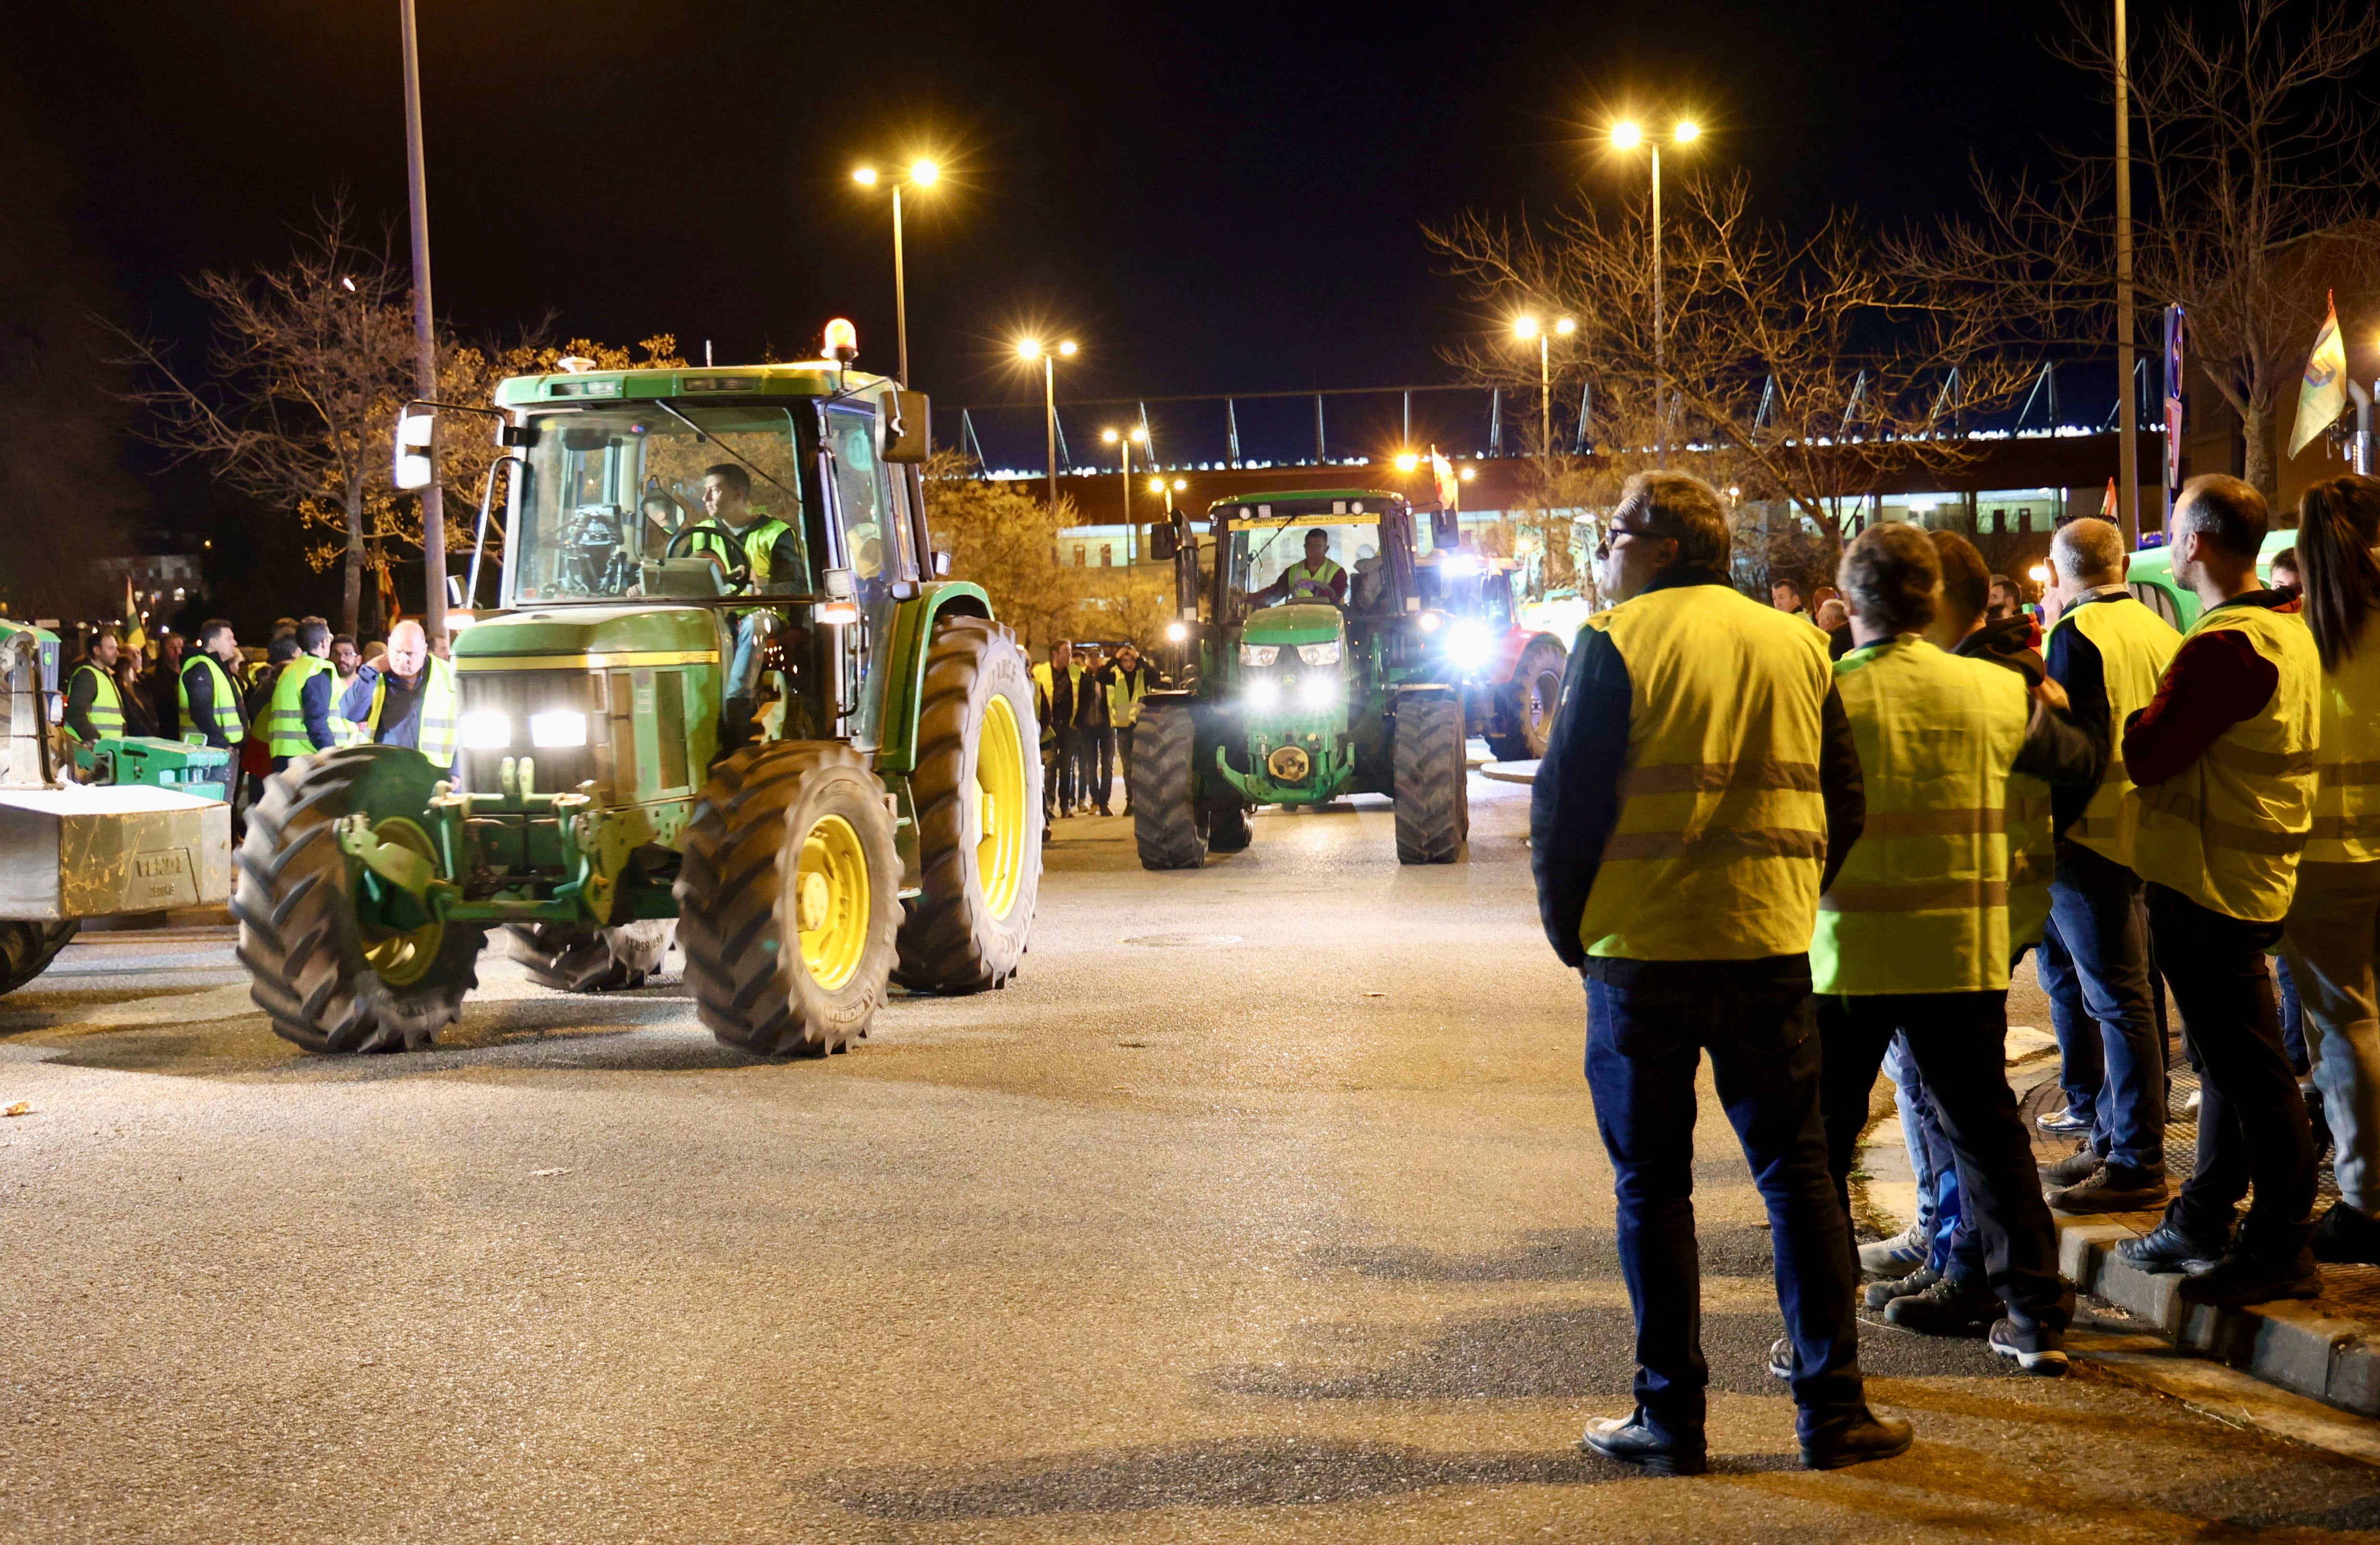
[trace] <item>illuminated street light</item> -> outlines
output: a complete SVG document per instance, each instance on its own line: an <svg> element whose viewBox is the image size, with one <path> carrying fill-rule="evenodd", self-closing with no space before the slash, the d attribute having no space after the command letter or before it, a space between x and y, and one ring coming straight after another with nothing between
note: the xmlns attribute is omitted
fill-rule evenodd
<svg viewBox="0 0 2380 1545"><path fill-rule="evenodd" d="M1642 127L1632 120L1622 120L1613 127L1611 139L1614 147L1622 150L1633 150L1642 141Z"/></svg>
<svg viewBox="0 0 2380 1545"><path fill-rule="evenodd" d="M911 164L905 181L893 181L891 186L896 306L896 332L898 356L898 381L905 388L909 380L909 363L905 315L905 269L904 246L903 187L927 187L939 181L940 169L932 161L919 160ZM864 163L853 170L853 180L861 187L874 188L885 180L875 166Z"/></svg>
<svg viewBox="0 0 2380 1545"><path fill-rule="evenodd" d="M1666 376L1666 338L1661 248L1660 146L1633 120L1621 120L1611 127L1610 142L1617 151L1629 151L1643 144L1649 151L1651 185L1650 226L1654 311L1653 336L1656 384L1656 438L1657 465L1666 466L1667 390ZM1670 138L1673 146L1684 146L1699 141L1701 127L1691 118L1674 121Z"/></svg>
<svg viewBox="0 0 2380 1545"><path fill-rule="evenodd" d="M1402 451L1395 455L1393 464L1397 471L1403 474L1411 474L1417 469L1420 461L1417 453L1411 451Z"/></svg>
<svg viewBox="0 0 2380 1545"><path fill-rule="evenodd" d="M1541 407L1541 431L1540 456L1551 455L1549 341L1548 332L1534 315L1524 314L1514 320L1514 334L1524 341L1534 339L1537 344L1540 356ZM1575 332L1577 324L1574 318L1562 315L1550 329L1553 334L1568 337Z"/></svg>
<svg viewBox="0 0 2380 1545"><path fill-rule="evenodd" d="M1537 337L1540 332L1540 325L1536 318L1532 315L1524 314L1516 319L1513 325L1514 332L1517 337L1525 340Z"/></svg>
<svg viewBox="0 0 2380 1545"><path fill-rule="evenodd" d="M880 179L878 171L871 166L863 165L853 172L854 181L863 186L872 187L878 185Z"/></svg>
<svg viewBox="0 0 2380 1545"><path fill-rule="evenodd" d="M1145 426L1135 425L1122 432L1111 427L1102 430L1101 438L1104 442L1120 446L1122 460L1122 480L1123 523L1129 531L1132 525L1130 460L1133 444L1147 444L1148 435Z"/></svg>
<svg viewBox="0 0 2380 1545"><path fill-rule="evenodd" d="M1038 338L1026 337L1018 341L1016 347L1019 359L1029 362L1038 360L1042 364L1045 381L1046 465L1050 508L1054 515L1057 497L1056 472L1057 423L1054 398L1054 367L1056 356L1073 357L1078 347L1072 340L1062 341L1053 349L1047 349Z"/></svg>
<svg viewBox="0 0 2380 1545"><path fill-rule="evenodd" d="M1699 126L1692 120L1682 120L1674 126L1672 137L1675 142L1681 144L1692 143L1699 138L1700 130Z"/></svg>
<svg viewBox="0 0 2380 1545"><path fill-rule="evenodd" d="M911 185L918 187L930 187L939 180L940 169L937 163L928 160L920 160L912 163L909 175Z"/></svg>

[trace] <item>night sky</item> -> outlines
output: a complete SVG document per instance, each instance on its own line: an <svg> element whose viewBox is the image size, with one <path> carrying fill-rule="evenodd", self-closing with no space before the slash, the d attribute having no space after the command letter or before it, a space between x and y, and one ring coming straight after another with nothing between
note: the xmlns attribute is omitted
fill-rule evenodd
<svg viewBox="0 0 2380 1545"><path fill-rule="evenodd" d="M622 342L673 331L692 357L709 337L722 361L803 351L830 314L858 320L868 365L892 365L888 215L847 179L856 159L935 153L953 172L946 188L912 207L914 378L950 404L1024 396L1006 343L1027 325L1069 333L1086 351L1061 397L1389 384L1444 378L1441 346L1487 324L1433 269L1419 227L1467 206L1512 211L1621 187L1642 169L1611 163L1588 138L1619 109L1692 112L1708 127L1701 160L1746 169L1766 211L1791 220L1840 202L1888 220L1961 205L1971 152L2003 169L2041 160L2046 139L2097 146L2107 131L2095 89L2042 47L2065 24L2056 0L1960 7L1868 4L1451 6L793 5L777 0L595 0L511 6L420 0L436 300L465 333L504 337L552 312L561 332ZM395 0L115 0L18 14L0 51L79 198L79 215L135 322L183 333L194 325L179 278L195 268L276 260L312 204L341 189L402 240L404 182Z"/></svg>

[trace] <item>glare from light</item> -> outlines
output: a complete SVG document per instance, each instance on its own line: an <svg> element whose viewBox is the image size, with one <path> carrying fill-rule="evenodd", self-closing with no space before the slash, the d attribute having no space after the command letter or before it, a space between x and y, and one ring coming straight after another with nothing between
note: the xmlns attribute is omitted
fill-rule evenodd
<svg viewBox="0 0 2380 1545"><path fill-rule="evenodd" d="M1416 470L1419 463L1419 456L1415 453L1408 451L1398 453L1394 459L1394 465L1397 471L1409 474Z"/></svg>
<svg viewBox="0 0 2380 1545"><path fill-rule="evenodd" d="M1168 624L1165 630L1165 635L1170 642L1177 644L1184 642L1186 638L1188 630L1185 624L1178 620Z"/></svg>
<svg viewBox="0 0 2380 1545"><path fill-rule="evenodd" d="M1481 561L1474 555L1458 553L1451 556L1439 566L1441 574L1449 578L1464 579L1476 577L1482 571Z"/></svg>
<svg viewBox="0 0 2380 1545"><path fill-rule="evenodd" d="M1134 443L1146 444L1148 438L1146 427L1135 426L1128 432L1128 437Z"/></svg>
<svg viewBox="0 0 2380 1545"><path fill-rule="evenodd" d="M1448 631L1446 651L1449 658L1460 668L1475 669L1486 663L1493 648L1493 639L1485 624L1474 619L1458 620Z"/></svg>
<svg viewBox="0 0 2380 1545"><path fill-rule="evenodd" d="M2050 577L2048 567L2046 563L2037 563L2027 569L2028 577L2037 584L2046 584Z"/></svg>
<svg viewBox="0 0 2380 1545"><path fill-rule="evenodd" d="M1187 485L1186 478L1177 477L1173 483L1173 489L1177 491L1186 490Z"/></svg>
<svg viewBox="0 0 2380 1545"><path fill-rule="evenodd" d="M814 615L819 623L832 625L849 625L857 623L860 620L859 607L853 601L829 601L817 606Z"/></svg>
<svg viewBox="0 0 2380 1545"><path fill-rule="evenodd" d="M1475 468L1470 467L1462 468L1458 475L1461 481L1469 482L1475 480L1477 474Z"/></svg>
<svg viewBox="0 0 2380 1545"><path fill-rule="evenodd" d="M1278 682L1273 678L1267 677L1251 680L1247 689L1247 701L1251 706L1260 709L1270 709L1278 705L1280 694Z"/></svg>
<svg viewBox="0 0 2380 1545"><path fill-rule="evenodd" d="M934 185L939 179L940 169L936 163L927 160L920 160L912 163L909 172L909 179L914 186L928 187Z"/></svg>
<svg viewBox="0 0 2380 1545"><path fill-rule="evenodd" d="M1311 708L1326 707L1337 700L1339 684L1335 675L1316 674L1305 677L1300 686L1300 698L1303 706Z"/></svg>
<svg viewBox="0 0 2380 1545"><path fill-rule="evenodd" d="M1689 119L1682 119L1678 121L1673 129L1673 139L1680 144L1691 143L1697 139L1701 131L1698 123Z"/></svg>
<svg viewBox="0 0 2380 1545"><path fill-rule="evenodd" d="M1020 357L1029 360L1040 357L1042 351L1041 345L1038 340L1029 338L1018 341L1017 351Z"/></svg>
<svg viewBox="0 0 2380 1545"><path fill-rule="evenodd" d="M1615 148L1621 150L1633 150L1641 142L1643 136L1641 126L1631 120L1623 120L1612 126L1611 141Z"/></svg>
<svg viewBox="0 0 2380 1545"><path fill-rule="evenodd" d="M1568 337L1576 332L1577 323L1574 318L1564 316L1558 320L1555 327L1556 334Z"/></svg>
<svg viewBox="0 0 2380 1545"><path fill-rule="evenodd" d="M861 186L873 187L878 185L880 179L878 171L874 167L864 165L855 169L852 175L854 181Z"/></svg>
<svg viewBox="0 0 2380 1545"><path fill-rule="evenodd" d="M1148 483L1148 492L1160 494L1166 491L1167 486L1166 480L1161 477L1151 477Z"/></svg>
<svg viewBox="0 0 2380 1545"><path fill-rule="evenodd" d="M1513 325L1514 335L1524 340L1536 337L1540 330L1538 320L1533 315L1524 314L1515 319Z"/></svg>
<svg viewBox="0 0 2380 1545"><path fill-rule="evenodd" d="M589 726L588 716L583 712L572 710L554 710L531 714L529 721L532 742L538 748L583 747L587 742Z"/></svg>
<svg viewBox="0 0 2380 1545"><path fill-rule="evenodd" d="M475 750L500 750L511 745L511 720L503 711L477 710L462 714L457 727L460 742L466 748Z"/></svg>
<svg viewBox="0 0 2380 1545"><path fill-rule="evenodd" d="M1119 431L1112 428L1109 428L1102 430L1101 438L1103 442L1111 444L1116 443L1120 438Z"/></svg>
<svg viewBox="0 0 2380 1545"><path fill-rule="evenodd" d="M1434 610L1421 612L1417 619L1417 625L1424 634L1435 633L1444 624L1445 619L1443 614Z"/></svg>
<svg viewBox="0 0 2380 1545"><path fill-rule="evenodd" d="M1077 344L1071 340L1062 342L1058 346L1057 352L1060 356L1072 357L1077 351Z"/></svg>

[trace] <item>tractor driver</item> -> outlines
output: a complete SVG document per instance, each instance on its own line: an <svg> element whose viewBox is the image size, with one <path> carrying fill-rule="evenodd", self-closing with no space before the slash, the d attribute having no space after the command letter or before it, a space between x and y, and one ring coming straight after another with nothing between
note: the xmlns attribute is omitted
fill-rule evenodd
<svg viewBox="0 0 2380 1545"><path fill-rule="evenodd" d="M808 585L807 561L799 535L787 524L750 507L751 477L744 466L729 462L706 468L702 483L706 519L681 535L692 551L716 550L732 570L741 567L749 572L746 594L799 594ZM763 643L777 631L781 619L774 612L752 610L736 618L735 646L725 687L723 715L732 732L740 735L755 715ZM721 551L722 533L735 547Z"/></svg>
<svg viewBox="0 0 2380 1545"><path fill-rule="evenodd" d="M1269 605L1280 601L1327 600L1343 607L1347 599L1348 578L1346 570L1328 557L1330 534L1322 528L1311 528L1305 533L1304 559L1286 567L1275 583L1258 597Z"/></svg>

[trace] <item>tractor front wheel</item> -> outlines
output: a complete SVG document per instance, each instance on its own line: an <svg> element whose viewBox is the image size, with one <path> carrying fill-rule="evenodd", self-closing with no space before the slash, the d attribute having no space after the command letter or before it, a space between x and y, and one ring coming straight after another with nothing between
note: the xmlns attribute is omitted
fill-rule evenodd
<svg viewBox="0 0 2380 1545"><path fill-rule="evenodd" d="M697 803L674 892L680 908L677 935L700 1019L722 1042L771 1056L825 1055L863 1036L886 993L901 916L893 819L883 787L858 754L842 743L778 742L748 747L720 763Z"/></svg>
<svg viewBox="0 0 2380 1545"><path fill-rule="evenodd" d="M1393 797L1398 862L1406 864L1455 863L1468 836L1467 771L1463 706L1460 699L1449 694L1412 697L1399 704L1393 732Z"/></svg>
<svg viewBox="0 0 2380 1545"><path fill-rule="evenodd" d="M1029 942L1042 864L1043 816L1033 686L1025 656L1008 628L983 619L955 617L937 630L926 665L912 788L922 890L900 930L894 979L905 987L947 994L973 993L1004 985L1018 969Z"/></svg>
<svg viewBox="0 0 2380 1545"><path fill-rule="evenodd" d="M1209 805L1207 814L1207 846L1210 852L1228 854L1245 851L1252 839L1249 806L1234 799Z"/></svg>
<svg viewBox="0 0 2380 1545"><path fill-rule="evenodd" d="M596 993L641 987L659 968L674 938L674 923L667 920L644 920L609 927L580 927L546 923L512 925L508 930L509 957L526 966L530 976L542 985L569 993Z"/></svg>
<svg viewBox="0 0 2380 1545"><path fill-rule="evenodd" d="M422 820L441 772L415 752L382 745L358 745L298 759L265 781L263 796L249 813L230 908L240 927L237 956L251 973L251 995L280 1035L310 1052L342 1054L421 1049L458 1018L464 998L477 984L476 962L485 936L481 927L435 922L342 852L334 828L345 815L365 815L382 844L407 847L435 862Z"/></svg>
<svg viewBox="0 0 2380 1545"><path fill-rule="evenodd" d="M0 922L0 995L13 992L41 974L81 927L79 919L58 922L25 921Z"/></svg>
<svg viewBox="0 0 2380 1545"><path fill-rule="evenodd" d="M1567 665L1567 653L1557 640L1541 636L1531 642L1524 651L1512 682L1500 690L1500 720L1508 729L1487 736L1489 752L1495 760L1509 762L1541 758L1548 744Z"/></svg>
<svg viewBox="0 0 2380 1545"><path fill-rule="evenodd" d="M1197 869L1203 866L1208 845L1197 798L1196 723L1188 706L1144 707L1137 726L1127 789L1139 859L1146 870Z"/></svg>

